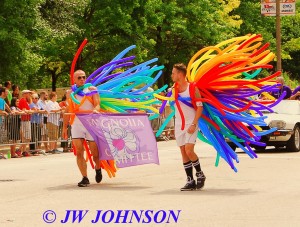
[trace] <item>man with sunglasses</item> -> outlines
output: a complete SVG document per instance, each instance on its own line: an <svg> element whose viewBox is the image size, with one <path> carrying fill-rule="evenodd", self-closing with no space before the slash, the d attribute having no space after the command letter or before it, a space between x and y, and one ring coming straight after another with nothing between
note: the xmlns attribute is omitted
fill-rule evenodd
<svg viewBox="0 0 300 227"><path fill-rule="evenodd" d="M79 187L86 187L90 184L89 180L87 176L87 165L84 156L84 139L88 142L95 164L95 168L96 174L95 179L97 183L100 183L102 179L101 167L100 166L99 155L97 146L93 138L74 113L70 113L71 109L76 111L76 113L99 112L100 110L100 98L98 93L97 93L84 99L84 96L77 95L76 93L75 98L81 103L78 105L71 100L66 108L64 116L63 125L63 138L66 139L68 138L67 133L67 128L69 123L71 124L71 128L72 142L76 150L77 165L81 173L83 178L78 184ZM86 76L85 72L81 70L77 70L74 74L74 82L78 88L83 86L85 83ZM95 90L95 87L90 87L89 90ZM72 108L69 106L72 105Z"/></svg>

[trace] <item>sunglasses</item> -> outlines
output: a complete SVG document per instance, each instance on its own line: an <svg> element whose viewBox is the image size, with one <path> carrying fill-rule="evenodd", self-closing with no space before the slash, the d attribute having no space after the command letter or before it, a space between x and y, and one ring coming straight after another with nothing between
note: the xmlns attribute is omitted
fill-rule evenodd
<svg viewBox="0 0 300 227"><path fill-rule="evenodd" d="M79 80L84 79L85 81L86 77L87 76L78 76L77 79Z"/></svg>

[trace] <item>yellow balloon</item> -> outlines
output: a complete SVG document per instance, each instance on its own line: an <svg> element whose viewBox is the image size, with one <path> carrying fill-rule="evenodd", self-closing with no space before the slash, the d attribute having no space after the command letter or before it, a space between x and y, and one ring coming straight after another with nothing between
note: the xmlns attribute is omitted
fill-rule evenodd
<svg viewBox="0 0 300 227"><path fill-rule="evenodd" d="M174 97L170 97L162 96L157 94L153 94L156 98L167 101L173 101L176 99Z"/></svg>
<svg viewBox="0 0 300 227"><path fill-rule="evenodd" d="M197 57L199 56L204 52L208 50L213 49L219 52L220 53L221 53L221 49L220 49L216 47L210 46L211 47L207 47L202 49L195 54L191 59L188 65L187 69L192 69L191 67ZM187 70L187 77L189 81L194 81L191 77L190 70ZM195 72L198 67L198 65L193 65L192 75L195 75ZM200 61L199 64L201 63Z"/></svg>

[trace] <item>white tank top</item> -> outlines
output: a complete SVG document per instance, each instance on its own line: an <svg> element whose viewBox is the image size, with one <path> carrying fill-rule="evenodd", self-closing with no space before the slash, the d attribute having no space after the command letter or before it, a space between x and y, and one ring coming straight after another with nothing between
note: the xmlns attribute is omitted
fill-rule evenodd
<svg viewBox="0 0 300 227"><path fill-rule="evenodd" d="M87 98L84 102L79 108L78 112L80 113L80 111L85 112L87 110L93 110L94 108L93 104L92 104ZM79 95L75 95L76 98L80 103L81 101L84 97ZM81 123L79 119L78 119L76 115L75 116L73 124L80 123Z"/></svg>
<svg viewBox="0 0 300 227"><path fill-rule="evenodd" d="M195 116L196 110L192 107L188 106L180 101L178 101L183 113L185 120L185 125L189 125L192 124L193 121ZM175 125L181 127L181 123L182 123L181 117L176 104L175 105ZM190 84L188 84L187 89L184 91L180 93L177 93L181 96L179 97L190 97L190 95L189 88ZM190 101L186 101L190 103L192 102Z"/></svg>

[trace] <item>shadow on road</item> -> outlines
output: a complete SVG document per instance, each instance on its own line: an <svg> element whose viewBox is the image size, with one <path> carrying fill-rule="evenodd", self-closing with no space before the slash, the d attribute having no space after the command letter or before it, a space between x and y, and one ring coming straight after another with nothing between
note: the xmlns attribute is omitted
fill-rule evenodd
<svg viewBox="0 0 300 227"><path fill-rule="evenodd" d="M176 195L193 196L196 194L210 195L215 196L236 196L245 195L256 194L257 192L250 189L246 189L226 188L211 188L207 187L201 190L189 191L184 191L182 192L178 190L180 189L172 189L161 191L162 192L150 193L153 195Z"/></svg>
<svg viewBox="0 0 300 227"><path fill-rule="evenodd" d="M128 183L116 183L112 184L108 183L102 183L98 184L96 183L92 183L87 187L78 187L76 183L72 184L70 184L60 185L52 187L48 187L47 190L52 191L58 191L63 190L61 191L68 190L96 190L115 191L131 191L142 190L151 188L153 187L137 186L133 184L129 185Z"/></svg>

